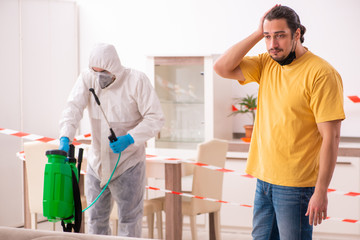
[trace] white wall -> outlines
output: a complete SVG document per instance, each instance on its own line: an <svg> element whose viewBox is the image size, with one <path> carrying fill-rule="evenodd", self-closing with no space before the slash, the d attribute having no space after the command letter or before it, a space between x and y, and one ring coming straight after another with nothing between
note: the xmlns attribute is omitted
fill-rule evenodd
<svg viewBox="0 0 360 240"><path fill-rule="evenodd" d="M300 1L282 0L277 1L267 0L254 0L250 1L232 0L185 0L181 1L163 0L78 0L79 7L80 49L80 64L82 68L87 66L89 53L94 43L99 41L111 43L115 45L124 65L146 71L146 55L199 55L215 53L222 53L233 44L250 34L256 28L263 13L277 3L292 7L299 15L303 24L307 29L305 36L305 44L311 51L327 60L339 71L343 78L345 96L352 95L360 95L360 82L357 77L358 58L360 51L355 42L359 40L358 23L358 16L360 12L360 0L304 0ZM360 128L358 124L360 120L360 104L355 104L345 97L345 106L347 118L344 122L342 129L342 135L360 137ZM257 85L241 87L234 80L234 97L257 91ZM262 41L248 54L256 54L265 51L265 45ZM244 117L235 117L233 121L249 121ZM234 128L239 127L235 123Z"/></svg>
<svg viewBox="0 0 360 240"><path fill-rule="evenodd" d="M77 37L77 9L74 1L56 0L0 0L0 27L1 31L0 44L1 99L0 104L0 127L54 138L58 137L58 123L68 95L78 74ZM15 137L0 134L0 190L1 194L0 203L0 225L19 226L23 225L23 210L22 161L16 157L16 153L23 149L22 139Z"/></svg>
<svg viewBox="0 0 360 240"><path fill-rule="evenodd" d="M19 28L14 26L19 26L18 10L19 6L17 1L5 0L0 0L0 28L2 32L2 36L0 39L0 70L1 74L0 81L2 85L1 89L0 106L1 115L0 120L0 128L20 129L21 124L20 113L20 86L20 55L19 42L15 41L19 35ZM11 137L4 135L0 135L0 189L1 193L0 202L0 226L8 225L13 226L18 226L22 224L22 162L16 156L16 152L20 151L20 146L21 142L19 138ZM8 24L10 21L14 25Z"/></svg>

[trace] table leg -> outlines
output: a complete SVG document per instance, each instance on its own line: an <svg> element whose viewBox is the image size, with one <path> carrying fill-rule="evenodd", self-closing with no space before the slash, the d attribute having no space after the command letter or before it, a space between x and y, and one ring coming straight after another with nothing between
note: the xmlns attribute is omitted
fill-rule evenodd
<svg viewBox="0 0 360 240"><path fill-rule="evenodd" d="M23 176L24 200L24 228L26 228L30 229L31 227L31 217L29 205L28 187L27 174L26 166L26 162L24 160L23 162Z"/></svg>
<svg viewBox="0 0 360 240"><path fill-rule="evenodd" d="M84 185L85 180L84 182L85 175L81 175L80 178L79 182L80 198L82 202L82 204L86 202L84 200L86 199L84 193L84 187L85 183ZM85 233L85 212L83 212L82 215L82 220L80 230L79 232L81 233ZM82 206L82 209L84 209L86 208L86 204L85 206Z"/></svg>
<svg viewBox="0 0 360 240"><path fill-rule="evenodd" d="M166 240L182 240L182 213L181 196L173 194L166 193L165 197L166 227ZM175 191L180 192L181 190L181 163L177 164L165 164L165 185L166 189Z"/></svg>
<svg viewBox="0 0 360 240"><path fill-rule="evenodd" d="M216 240L215 225L215 216L213 212L209 213L209 239L212 240Z"/></svg>

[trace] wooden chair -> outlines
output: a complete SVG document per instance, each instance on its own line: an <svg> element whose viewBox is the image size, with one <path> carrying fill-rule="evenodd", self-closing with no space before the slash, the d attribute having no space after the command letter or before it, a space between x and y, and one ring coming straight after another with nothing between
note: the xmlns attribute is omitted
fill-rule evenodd
<svg viewBox="0 0 360 240"><path fill-rule="evenodd" d="M221 239L220 231L220 215L221 203L202 200L195 198L182 197L182 214L190 217L191 232L193 240L198 240L197 234L196 215L209 213L209 232L209 238L219 240ZM223 172L216 171L198 166L195 166L192 184L192 192L185 192L197 196L222 200ZM226 155L228 148L228 142L223 140L214 139L209 141L199 144L197 148L198 152L196 161L202 163L223 168L225 165ZM164 198L158 198L164 201Z"/></svg>
<svg viewBox="0 0 360 240"><path fill-rule="evenodd" d="M24 188L27 189L28 194L24 198L28 200L25 202L25 210L28 206L27 214L31 215L30 225L32 229L37 229L38 215L43 213L43 197L44 175L45 164L48 162L47 158L45 154L46 150L53 149L58 149L57 145L39 142L24 142L25 164L26 168L24 169L26 178L24 180L25 185ZM28 222L28 218L26 215L24 220ZM55 230L55 225L53 222L53 230ZM25 225L29 225L26 222Z"/></svg>

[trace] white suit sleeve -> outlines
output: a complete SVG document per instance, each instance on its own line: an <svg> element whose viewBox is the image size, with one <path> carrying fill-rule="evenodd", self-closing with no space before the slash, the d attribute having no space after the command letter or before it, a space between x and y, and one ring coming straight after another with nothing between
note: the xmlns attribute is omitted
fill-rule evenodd
<svg viewBox="0 0 360 240"><path fill-rule="evenodd" d="M83 116L83 112L86 107L88 103L89 93L89 89L85 83L82 75L80 75L77 80L68 98L66 106L62 114L62 118L60 121L60 137L64 136L69 137L70 141L74 138L76 131Z"/></svg>
<svg viewBox="0 0 360 240"><path fill-rule="evenodd" d="M135 145L142 144L148 140L153 137L160 131L163 126L165 121L160 102L154 89L145 74L140 74L140 80L136 87L136 91L135 96L138 106L138 110L144 119L134 128L128 132L134 139Z"/></svg>

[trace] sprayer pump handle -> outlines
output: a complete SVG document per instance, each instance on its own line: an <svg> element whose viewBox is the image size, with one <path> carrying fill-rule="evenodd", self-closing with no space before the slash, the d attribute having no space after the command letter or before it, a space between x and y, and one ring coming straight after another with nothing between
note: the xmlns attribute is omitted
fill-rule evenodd
<svg viewBox="0 0 360 240"><path fill-rule="evenodd" d="M109 138L110 142L114 142L117 141L117 138L112 128L110 128L111 135L109 135L108 140Z"/></svg>

